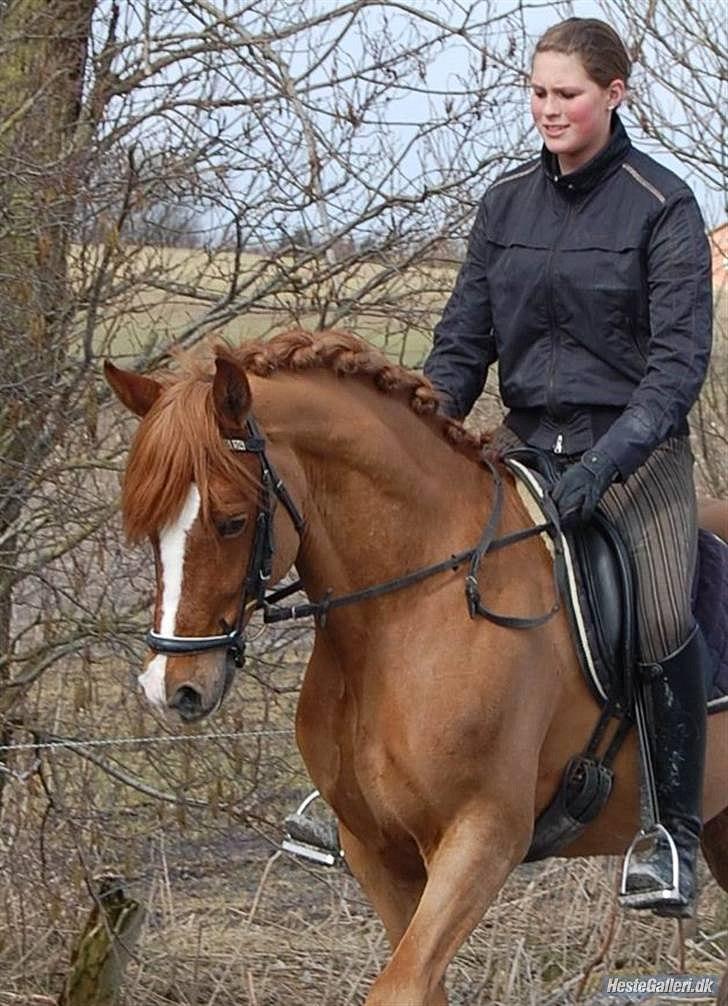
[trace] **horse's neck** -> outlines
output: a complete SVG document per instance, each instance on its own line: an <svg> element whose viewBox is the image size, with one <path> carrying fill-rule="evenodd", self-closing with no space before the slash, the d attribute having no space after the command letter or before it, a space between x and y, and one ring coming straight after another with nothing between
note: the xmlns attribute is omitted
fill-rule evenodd
<svg viewBox="0 0 728 1006"><path fill-rule="evenodd" d="M379 393L358 378L340 379L327 372L312 371L277 383L280 407L284 399L290 425L288 441L305 476L307 534L298 557L298 569L310 593L316 594L333 586L337 593L379 582L446 557L474 543L490 509L491 494L490 480L474 461L455 450L436 429L436 421L421 420L398 398ZM286 421L281 415L273 422L281 428Z"/></svg>

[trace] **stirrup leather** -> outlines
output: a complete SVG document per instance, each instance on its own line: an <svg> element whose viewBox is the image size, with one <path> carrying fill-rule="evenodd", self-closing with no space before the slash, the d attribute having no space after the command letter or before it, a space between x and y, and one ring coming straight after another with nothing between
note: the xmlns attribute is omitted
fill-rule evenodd
<svg viewBox="0 0 728 1006"><path fill-rule="evenodd" d="M656 823L653 828L648 831L640 830L635 837L626 853L623 865L619 895L619 902L622 907L635 908L650 906L657 902L685 903L679 889L680 871L680 864L676 845L672 836L662 824ZM664 839L670 851L671 859L671 885L660 890L632 892L627 891L629 871L634 853L645 843L651 840L655 842L659 839Z"/></svg>

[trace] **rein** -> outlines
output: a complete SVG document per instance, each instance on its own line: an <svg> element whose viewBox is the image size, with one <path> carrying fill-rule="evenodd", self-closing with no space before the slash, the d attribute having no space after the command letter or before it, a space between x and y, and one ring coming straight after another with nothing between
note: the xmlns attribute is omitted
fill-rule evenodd
<svg viewBox="0 0 728 1006"><path fill-rule="evenodd" d="M469 563L465 592L470 618L480 616L500 626L516 629L536 628L550 620L560 609L556 563L553 572L555 602L543 615L531 617L508 616L494 612L481 602L477 573L485 555L545 532L551 534L558 549L560 527L557 509L546 500L548 521L496 538L503 507L503 480L495 466L486 456L481 459L495 483L493 508L477 544L440 562L419 568L406 575L335 597L329 592L319 601L280 608L279 602L303 588L300 580L267 593L274 553L273 519L276 500L284 506L300 539L305 529L305 522L288 491L267 457L264 438L255 420L249 417L246 438L226 438L232 451L258 454L261 466L261 487L254 540L243 585L241 601L235 625L231 626L221 619L223 634L199 637L164 636L152 630L146 636L147 645L158 654L183 655L223 648L230 652L237 667L243 667L245 651L244 623L248 612L262 609L264 622L269 624L312 617L323 627L331 610L387 595L405 589L441 572L456 570L464 563Z"/></svg>

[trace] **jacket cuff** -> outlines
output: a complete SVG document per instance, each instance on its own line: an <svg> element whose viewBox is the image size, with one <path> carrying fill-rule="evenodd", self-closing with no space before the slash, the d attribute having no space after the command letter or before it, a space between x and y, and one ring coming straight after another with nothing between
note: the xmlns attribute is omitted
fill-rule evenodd
<svg viewBox="0 0 728 1006"><path fill-rule="evenodd" d="M592 474L600 485L607 487L620 476L620 472L617 466L605 452L595 448L591 448L582 455L581 462L586 469Z"/></svg>
<svg viewBox="0 0 728 1006"><path fill-rule="evenodd" d="M438 409L438 413L451 418L460 420L463 418L463 414L453 396L441 386L440 386L425 373L425 375L430 380L439 399Z"/></svg>
<svg viewBox="0 0 728 1006"><path fill-rule="evenodd" d="M633 406L625 410L594 446L594 450L602 452L614 463L623 481L636 471L647 459L658 444L655 428L647 411L642 406Z"/></svg>

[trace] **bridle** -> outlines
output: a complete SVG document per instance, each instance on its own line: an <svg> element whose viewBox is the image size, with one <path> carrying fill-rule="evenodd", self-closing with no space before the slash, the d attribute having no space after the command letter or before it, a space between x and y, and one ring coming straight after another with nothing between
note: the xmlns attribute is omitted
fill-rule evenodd
<svg viewBox="0 0 728 1006"><path fill-rule="evenodd" d="M416 569L408 574L343 595L333 596L330 590L322 600L283 608L278 605L281 600L302 589L300 580L268 593L274 553L273 520L276 501L284 506L300 539L305 529L305 521L267 456L265 439L252 415L247 421L245 438L224 438L232 451L257 455L260 459L261 475L254 539L242 588L239 610L233 627L221 619L222 634L197 637L187 636L164 636L151 629L146 636L147 645L157 654L186 655L226 648L236 667L243 667L245 654L245 624L247 613L262 609L266 624L313 616L322 627L330 610L379 597L411 586L438 573L457 569L467 562L469 569L465 582L465 593L470 617L481 616L501 626L517 629L535 628L547 622L560 609L556 562L553 566L555 602L545 614L532 617L509 616L494 612L481 602L477 571L485 554L548 531L551 536L555 550L559 552L561 538L558 512L547 496L543 502L548 518L545 522L496 538L502 512L503 498L502 478L495 465L484 455L481 460L491 474L494 484L493 508L477 544L438 563Z"/></svg>
<svg viewBox="0 0 728 1006"><path fill-rule="evenodd" d="M271 577L274 552L273 519L276 499L285 507L299 536L303 534L305 521L266 454L265 441L255 420L251 416L246 423L246 436L242 438L223 438L233 452L259 455L261 470L260 489L253 544L243 585L238 613L234 625L230 626L222 619L223 633L209 636L164 636L151 629L146 636L147 645L157 654L186 655L224 648L228 651L237 667L243 667L245 652L244 626L247 613L265 606L267 587ZM279 590L275 596L285 596ZM294 592L285 588L286 594ZM294 585L297 590L300 584Z"/></svg>

